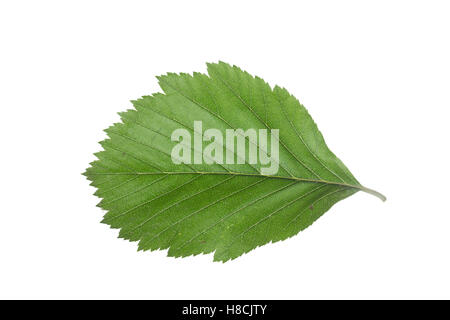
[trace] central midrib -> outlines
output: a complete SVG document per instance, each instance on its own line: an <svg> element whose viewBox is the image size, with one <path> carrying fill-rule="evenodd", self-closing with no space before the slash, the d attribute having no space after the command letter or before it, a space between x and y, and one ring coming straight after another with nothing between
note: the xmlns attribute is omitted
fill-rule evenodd
<svg viewBox="0 0 450 320"><path fill-rule="evenodd" d="M226 175L243 176L247 176L256 177L288 180L302 182L316 183L320 183L345 187L351 188L368 193L377 197L384 202L387 198L382 194L372 189L365 187L361 185L354 185L350 184L324 180L282 176L268 175L237 172L228 171L230 172L219 172L187 171L161 171L157 172L115 172L91 173L87 175L163 175L189 175L187 174L193 175L197 174L202 175Z"/></svg>

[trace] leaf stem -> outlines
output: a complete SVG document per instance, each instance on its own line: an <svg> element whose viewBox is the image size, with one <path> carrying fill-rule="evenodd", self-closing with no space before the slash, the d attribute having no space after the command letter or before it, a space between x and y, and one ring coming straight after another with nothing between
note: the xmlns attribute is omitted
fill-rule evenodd
<svg viewBox="0 0 450 320"><path fill-rule="evenodd" d="M381 193L369 188L362 186L361 185L359 189L362 191L377 197L384 202L388 198L382 194Z"/></svg>

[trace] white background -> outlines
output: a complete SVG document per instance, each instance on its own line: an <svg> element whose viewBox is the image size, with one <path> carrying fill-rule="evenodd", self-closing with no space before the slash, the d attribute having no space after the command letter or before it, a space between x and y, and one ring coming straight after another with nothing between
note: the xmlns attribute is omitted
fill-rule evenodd
<svg viewBox="0 0 450 320"><path fill-rule="evenodd" d="M236 298L300 299L307 298L450 298L449 136L450 80L450 5L448 1L128 1L6 1L0 3L1 208L0 213L0 298ZM154 76L167 72L206 72L205 63L220 60L235 64L275 85L285 86L306 106L322 131L328 144L362 183L387 194L386 203L362 192L337 204L311 227L287 241L265 246L226 264L212 262L212 255L181 259L167 258L165 252L137 252L137 245L117 238L118 232L99 222L104 212L95 205L100 200L91 194L95 191L81 174L101 148L97 142L105 138L103 129L119 119L116 113L131 107L130 100L159 90Z"/></svg>

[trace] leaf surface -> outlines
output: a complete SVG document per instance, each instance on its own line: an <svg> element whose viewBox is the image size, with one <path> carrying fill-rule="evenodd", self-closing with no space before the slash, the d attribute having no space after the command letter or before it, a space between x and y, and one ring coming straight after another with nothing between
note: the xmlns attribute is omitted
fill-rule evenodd
<svg viewBox="0 0 450 320"><path fill-rule="evenodd" d="M293 236L310 225L337 202L359 191L365 191L385 200L384 196L375 191L361 186L344 164L329 150L319 130L303 105L284 89L277 86L272 88L259 77L254 77L235 66L221 62L208 65L208 74L168 74L157 78L164 93L158 93L133 101L134 109L120 114L122 121L106 129L109 138L100 143L104 150L96 154L97 158L84 173L97 189L96 194L102 199L99 206L107 211L102 222L119 229L121 238L139 242L139 250L169 249L167 255L178 257L214 252L214 261L228 261L266 243L279 241ZM205 163L194 164L188 163L175 164L171 157L172 148L179 142L171 140L172 132L181 128L195 136L194 121L202 121L203 129L215 128L225 133L227 129L267 129L279 129L279 147L278 172L272 176L260 173L262 165L243 159L244 164L226 163ZM246 155L252 147L270 157L269 151L245 137ZM221 148L226 154L228 146L222 141ZM200 152L191 145L193 155Z"/></svg>

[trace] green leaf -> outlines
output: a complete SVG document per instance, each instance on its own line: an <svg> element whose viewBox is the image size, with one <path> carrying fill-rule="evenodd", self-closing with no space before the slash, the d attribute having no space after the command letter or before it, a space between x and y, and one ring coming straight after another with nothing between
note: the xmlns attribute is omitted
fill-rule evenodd
<svg viewBox="0 0 450 320"><path fill-rule="evenodd" d="M84 173L97 189L95 194L102 199L99 206L107 211L102 221L114 228L120 228L119 237L133 241L139 241L139 250L169 249L168 256L179 257L214 252L214 261L228 261L266 243L280 241L293 236L310 225L337 202L359 191L364 191L385 200L384 196L360 185L343 163L330 151L316 125L302 104L283 88L276 86L272 88L259 77L254 77L235 66L221 62L216 64L208 64L208 74L168 74L157 78L164 94L158 93L133 101L134 109L120 114L123 123L117 123L105 130L109 138L100 143L104 150L96 154L97 158ZM178 129L183 129L193 136L203 134L194 125L194 121L202 121L203 131L214 128L225 134L226 130L246 129L264 130L279 129L279 157L275 164L274 151L245 136L245 160L243 164L213 162L198 147L185 141L171 141L171 134ZM248 157L251 148L258 150L264 157L273 156L272 163L278 166L277 174L263 174L263 164L250 162ZM191 159L197 155L201 162L175 164L171 157L173 149L176 145L191 151ZM215 140L224 154L232 149L224 141ZM202 149L211 142L203 141Z"/></svg>

